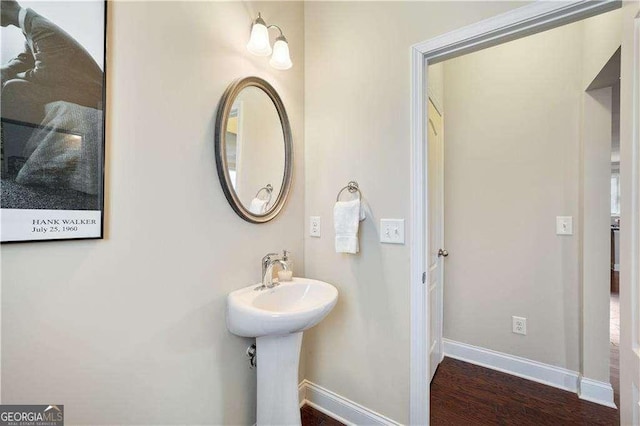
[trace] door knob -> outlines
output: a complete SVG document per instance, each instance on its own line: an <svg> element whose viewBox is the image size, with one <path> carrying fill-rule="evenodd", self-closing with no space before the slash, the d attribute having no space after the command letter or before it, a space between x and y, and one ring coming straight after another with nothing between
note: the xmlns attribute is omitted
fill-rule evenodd
<svg viewBox="0 0 640 426"><path fill-rule="evenodd" d="M443 249L439 249L438 252L438 256L441 257L447 257L449 255L448 251Z"/></svg>

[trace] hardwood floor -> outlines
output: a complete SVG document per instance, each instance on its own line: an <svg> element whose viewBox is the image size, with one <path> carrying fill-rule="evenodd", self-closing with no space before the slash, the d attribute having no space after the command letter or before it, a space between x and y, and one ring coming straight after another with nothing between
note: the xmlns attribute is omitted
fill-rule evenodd
<svg viewBox="0 0 640 426"><path fill-rule="evenodd" d="M580 400L575 393L568 392L496 371L448 358L445 358L438 368L431 386L431 425L536 425L619 425L619 411L596 404Z"/></svg>
<svg viewBox="0 0 640 426"><path fill-rule="evenodd" d="M304 405L301 409L302 426L345 426L345 425L308 405Z"/></svg>
<svg viewBox="0 0 640 426"><path fill-rule="evenodd" d="M463 426L515 425L519 426L600 425L615 426L619 425L619 411L579 399L576 394L482 367L449 358L445 358L438 368L431 385L431 412L430 425ZM302 426L344 426L342 423L305 404L301 409Z"/></svg>

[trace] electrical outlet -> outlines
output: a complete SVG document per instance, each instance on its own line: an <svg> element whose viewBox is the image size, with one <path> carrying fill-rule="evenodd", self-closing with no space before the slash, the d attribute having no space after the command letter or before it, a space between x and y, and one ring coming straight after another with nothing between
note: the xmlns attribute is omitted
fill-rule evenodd
<svg viewBox="0 0 640 426"><path fill-rule="evenodd" d="M321 235L321 218L318 216L311 216L309 226L310 226L309 231L310 236L315 237L320 237Z"/></svg>
<svg viewBox="0 0 640 426"><path fill-rule="evenodd" d="M527 319L523 317L512 316L512 332L516 334L520 334L525 335L527 334Z"/></svg>

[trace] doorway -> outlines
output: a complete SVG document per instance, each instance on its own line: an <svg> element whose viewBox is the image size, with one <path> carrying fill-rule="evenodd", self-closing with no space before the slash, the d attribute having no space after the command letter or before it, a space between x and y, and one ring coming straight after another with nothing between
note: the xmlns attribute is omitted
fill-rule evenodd
<svg viewBox="0 0 640 426"><path fill-rule="evenodd" d="M599 114L585 103L585 120L592 122L591 134L586 136L587 141L591 140L592 144L585 147L585 153L592 154L599 151L598 145L603 145L599 140L606 141L610 147L607 152L600 152L601 161L597 166L593 163L585 165L590 176L591 190L602 193L602 197L594 197L592 202L585 201L590 209L590 218L595 219L594 210L602 211L601 220L595 225L598 229L591 228L592 236L601 234L600 228L606 229L607 235L603 233L597 246L601 246L607 250L596 249L595 254L590 257L586 254L586 262L601 263L606 259L608 265L606 276L597 279L607 282L607 296L609 303L609 380L612 386L614 405L620 407L620 257L621 212L620 117L621 48L618 48L587 88L585 100L597 100L597 107L603 113ZM597 186L593 184L598 178L600 182ZM599 134L598 128L603 129Z"/></svg>
<svg viewBox="0 0 640 426"><path fill-rule="evenodd" d="M620 185L620 84L619 80L612 85L612 116L611 161L610 210L611 214L610 231L610 324L610 381L613 387L615 404L619 407L620 403L620 312L620 235L621 230L620 215L621 196Z"/></svg>
<svg viewBox="0 0 640 426"><path fill-rule="evenodd" d="M512 14L507 14L415 46L413 52L413 93L412 114L413 119L412 134L413 138L412 203L413 207L412 224L416 232L430 226L428 203L425 195L419 193L419 189L423 189L431 174L428 169L430 164L429 153L424 151L424 137L429 138L426 105L420 100L429 79L423 79L426 73L425 66L429 64L503 42L512 39L577 20L615 8L620 5L613 3L588 4L576 2L566 6L539 4L525 7ZM428 357L430 346L433 340L429 335L432 330L419 323L427 323L431 301L429 297L429 286L420 287L418 279L430 264L428 260L433 251L429 248L430 236L425 232L426 237L423 241L418 235L412 243L412 270L415 278L412 284L412 334L415 341L412 341L412 388L411 423L426 423L429 408L422 409L418 403L427 400L429 389L419 377L413 377ZM629 214L628 224L631 230L636 231L637 226L634 212ZM637 164L633 163L628 171L623 173L622 179L629 178ZM637 191L637 184L632 186L629 179L628 189L630 194ZM628 137L627 142L637 144L637 138ZM625 293L625 280L621 279L621 292ZM422 332L428 338L421 343L419 336ZM624 15L628 18L631 14L628 9ZM428 379L428 374L423 374L422 380ZM630 103L622 101L627 109ZM634 257L626 255L623 259ZM627 80L626 84L631 85L631 81ZM637 7L637 3L629 6Z"/></svg>
<svg viewBox="0 0 640 426"><path fill-rule="evenodd" d="M442 185L433 163L440 164L440 139L429 139L429 197L430 227L429 250L432 260L439 249L453 253L443 263L446 267L444 305L445 352L447 356L482 365L568 390L584 398L613 408L613 391L609 378L609 351L610 199L612 128L612 82L619 82L619 67L605 65L620 57L619 35L613 35L597 48L590 44L592 36L620 27L620 10L611 12L441 62L429 68L433 95L441 85L446 119L444 151L444 216L438 204ZM550 381L542 369L557 369L558 380ZM441 284L430 276L429 289ZM487 360L486 351L493 351L493 360ZM442 83L436 83L439 65ZM586 344L581 349L580 334ZM437 224L443 224L443 237Z"/></svg>

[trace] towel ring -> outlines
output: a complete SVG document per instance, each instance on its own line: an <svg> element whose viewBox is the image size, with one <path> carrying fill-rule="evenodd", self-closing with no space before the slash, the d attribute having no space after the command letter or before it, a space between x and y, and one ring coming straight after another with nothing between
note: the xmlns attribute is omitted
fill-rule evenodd
<svg viewBox="0 0 640 426"><path fill-rule="evenodd" d="M267 191L268 196L267 201L268 202L270 202L272 197L273 188L271 184L267 184L267 185L259 190L256 194L255 198L259 198L260 193L263 191Z"/></svg>
<svg viewBox="0 0 640 426"><path fill-rule="evenodd" d="M340 190L336 198L336 202L340 201L340 197L343 191L347 190L351 193L358 193L358 197L361 201L362 197L362 193L359 189L359 184L355 181L350 181L347 185Z"/></svg>

